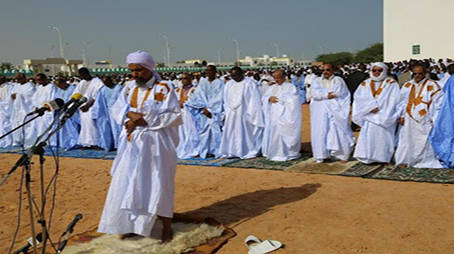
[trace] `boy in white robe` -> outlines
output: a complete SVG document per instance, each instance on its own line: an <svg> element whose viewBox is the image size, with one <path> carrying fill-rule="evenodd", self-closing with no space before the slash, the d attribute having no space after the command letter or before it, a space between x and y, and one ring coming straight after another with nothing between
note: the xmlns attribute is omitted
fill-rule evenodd
<svg viewBox="0 0 454 254"><path fill-rule="evenodd" d="M318 77L313 80L311 86L311 100L310 104L311 122L311 143L313 156L318 164L329 158L334 157L344 162L348 160L354 144L354 137L350 125L350 93L343 79L334 75L333 67L328 63L323 66L323 73L322 77Z"/></svg>
<svg viewBox="0 0 454 254"><path fill-rule="evenodd" d="M151 55L143 51L138 51L128 55L127 60L128 66L135 81L124 88L111 110L112 115L117 123L124 125L120 138L118 152L111 169L112 179L99 225L97 231L110 234L124 234L123 238L135 234L150 236L155 221L158 217L163 222L162 241L166 242L172 239L171 219L173 215L174 185L175 170L177 162L176 149L178 142L178 127L181 123L180 107L175 92L168 84L159 82L160 78L153 70L155 63Z"/></svg>
<svg viewBox="0 0 454 254"><path fill-rule="evenodd" d="M352 118L353 122L360 126L361 128L353 157L366 164L375 163L389 163L394 153L395 143L395 136L397 120L399 116L398 107L400 100L400 89L398 83L387 75L388 67L383 63L373 63L371 67L370 78L364 81L359 85L354 94Z"/></svg>
<svg viewBox="0 0 454 254"><path fill-rule="evenodd" d="M269 88L262 98L264 110L265 122L264 136L262 146L262 152L263 156L270 160L277 161L285 161L295 159L300 156L301 138L301 104L299 91L293 84L286 82L283 70L277 70L272 74L276 83Z"/></svg>
<svg viewBox="0 0 454 254"><path fill-rule="evenodd" d="M400 113L399 124L401 125L399 135L398 143L395 155L395 159L396 165L420 168L443 168L437 157L428 138L442 103L442 99L443 93L438 84L434 81L426 78L426 68L421 64L417 63L412 67L413 79L403 85L401 89L401 95L399 109Z"/></svg>

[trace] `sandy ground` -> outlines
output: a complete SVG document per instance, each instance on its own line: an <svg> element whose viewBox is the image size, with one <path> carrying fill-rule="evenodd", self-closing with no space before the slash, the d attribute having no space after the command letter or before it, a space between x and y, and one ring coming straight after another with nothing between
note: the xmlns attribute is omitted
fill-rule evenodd
<svg viewBox="0 0 454 254"><path fill-rule="evenodd" d="M274 253L454 253L454 185L402 182L275 171L215 167L183 166L177 166L175 212L187 212L202 216L212 217L233 228L239 234L227 243L218 253L248 253L243 241L247 235L252 234L262 239L275 239L285 244L285 248ZM102 160L62 158L57 191L57 196L51 233L55 239L78 212L82 213L84 217L75 228L76 233L95 228L101 214L110 180L109 172L112 161ZM16 226L20 171L16 171L0 189L0 253L6 253ZM21 246L30 235L30 225L25 192L17 247ZM6 173L19 156L0 154L0 175ZM35 157L32 175L32 192L39 202L39 177L38 162ZM51 158L47 158L45 172L46 183L55 169ZM309 140L307 107L304 107L304 143ZM46 213L51 208L49 202Z"/></svg>

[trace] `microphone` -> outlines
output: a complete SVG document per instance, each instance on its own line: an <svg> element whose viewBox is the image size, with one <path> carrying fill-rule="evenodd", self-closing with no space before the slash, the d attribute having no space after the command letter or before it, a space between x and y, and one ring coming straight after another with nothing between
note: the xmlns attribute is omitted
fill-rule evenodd
<svg viewBox="0 0 454 254"><path fill-rule="evenodd" d="M70 98L70 100L69 100L65 103L64 104L62 107L63 110L66 110L70 104L71 104L81 99L84 96L80 93L77 93L73 94Z"/></svg>
<svg viewBox="0 0 454 254"><path fill-rule="evenodd" d="M37 109L27 114L27 116L35 114L37 114L40 116L41 116L47 111L53 111L61 109L64 105L64 101L62 99L58 98L57 98L53 100L45 103L43 107Z"/></svg>
<svg viewBox="0 0 454 254"><path fill-rule="evenodd" d="M66 121L68 119L73 115L74 115L76 111L77 111L80 106L86 102L87 102L87 98L85 97L81 97L79 100L75 101L71 107L67 110L62 118L61 123L62 126Z"/></svg>
<svg viewBox="0 0 454 254"><path fill-rule="evenodd" d="M19 249L14 252L14 254L18 254L21 253L26 254L28 253L28 249L32 246L33 246L33 239L31 238L27 239L28 243ZM37 234L35 238L36 240L36 244L39 245L42 240L42 238L43 234L41 232Z"/></svg>

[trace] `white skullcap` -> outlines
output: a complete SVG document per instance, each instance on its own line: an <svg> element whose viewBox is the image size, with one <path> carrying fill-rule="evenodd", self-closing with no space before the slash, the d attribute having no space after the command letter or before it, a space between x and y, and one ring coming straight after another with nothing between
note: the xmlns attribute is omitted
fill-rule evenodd
<svg viewBox="0 0 454 254"><path fill-rule="evenodd" d="M128 65L131 64L139 64L147 69L151 71L153 71L153 70L155 66L155 62L152 56L148 53L144 51L140 50L137 51L132 53L131 53L127 56L126 61Z"/></svg>
<svg viewBox="0 0 454 254"><path fill-rule="evenodd" d="M371 68L369 69L371 69L376 66L381 68L385 71L383 72L387 72L388 70L388 66L382 62L376 62L371 64Z"/></svg>

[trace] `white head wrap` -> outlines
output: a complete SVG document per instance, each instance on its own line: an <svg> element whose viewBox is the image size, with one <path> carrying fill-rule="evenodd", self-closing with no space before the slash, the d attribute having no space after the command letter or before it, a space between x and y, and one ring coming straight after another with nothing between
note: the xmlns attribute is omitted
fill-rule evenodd
<svg viewBox="0 0 454 254"><path fill-rule="evenodd" d="M155 62L152 56L148 53L144 51L138 50L138 51L131 53L127 56L126 61L128 65L131 64L139 64L144 67L151 71L153 71L153 70L155 66Z"/></svg>
<svg viewBox="0 0 454 254"><path fill-rule="evenodd" d="M159 74L155 71L154 72L155 62L152 56L147 52L140 50L137 51L129 54L126 59L127 64L139 64L145 68L153 72L153 75L156 80L161 80L161 78Z"/></svg>
<svg viewBox="0 0 454 254"><path fill-rule="evenodd" d="M387 65L381 62L374 62L376 63L372 63L370 67L370 78L375 81L381 81L385 79L388 75L388 69ZM383 70L378 77L374 76L372 71L374 67L378 67L383 69Z"/></svg>

